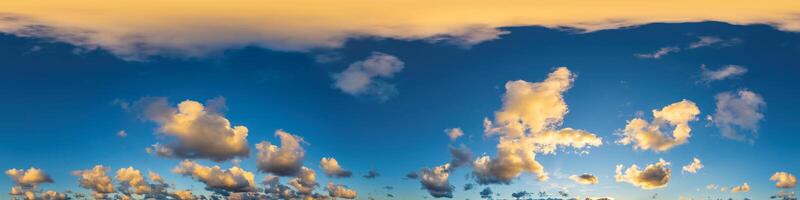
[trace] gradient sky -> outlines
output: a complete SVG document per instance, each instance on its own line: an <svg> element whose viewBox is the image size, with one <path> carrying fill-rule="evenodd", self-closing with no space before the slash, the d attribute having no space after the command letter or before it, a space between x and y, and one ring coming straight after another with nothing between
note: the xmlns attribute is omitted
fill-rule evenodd
<svg viewBox="0 0 800 200"><path fill-rule="evenodd" d="M536 26L490 27L492 36L468 43L471 34L431 36L425 34L411 36L369 35L344 39L340 45L299 49L274 47L270 40L213 46L211 51L187 54L174 48L191 48L191 44L167 47L143 43L131 52L105 42L65 40L57 29L27 26L28 32L5 29L0 36L0 151L0 170L41 168L55 181L38 185L37 190L72 191L91 195L91 191L80 187L74 172L102 165L109 168L112 179L117 169L129 167L161 174L177 190L189 189L196 195L211 195L203 182L172 172L183 158L157 156L144 150L152 145L178 142L135 108L127 107L149 97L166 98L171 108L187 99L207 105L224 98L223 116L234 126L247 126L249 157L232 160L193 159L202 165L237 166L254 173L257 185L268 175L258 171L256 144L264 140L281 146L275 132L280 129L303 138L301 145L306 153L302 164L317 172L317 193L326 194L325 183L343 184L358 193L357 199L413 199L432 198L418 180L404 178L407 173L438 166L453 160L447 147L464 145L473 152L470 163L482 155L497 156L498 136L485 134L483 119L495 119L495 112L502 110L507 81L542 82L559 67L567 67L575 76L571 87L562 94L568 110L560 126L584 130L602 138L602 145L586 149L560 148L553 154L537 153L536 158L551 178L540 182L534 173L524 173L507 184L477 184L470 165L450 170L449 183L454 187L452 199L480 199L479 192L489 186L498 199L510 199L513 192L549 193L566 192L572 197L612 197L616 199L745 199L767 199L780 191L795 192L796 188L777 188L770 177L777 172L800 173L800 153L797 117L800 91L800 34L788 28L761 24L734 25L723 22L648 23L642 25L586 32L575 29ZM661 152L639 149L618 143L629 120L639 117L650 122L653 111L685 99L695 103L700 112L688 124L692 131L688 141ZM671 163L668 184L650 190L615 180L615 166L656 164L661 158ZM365 90L349 92L336 83L344 70L375 57L391 58L397 68L386 76L375 75ZM720 93L738 94L743 91L757 95L763 102L751 107L720 107ZM354 176L347 178L326 177L319 166L322 157L333 157ZM727 109L744 109L751 112L733 112L731 124L707 119ZM600 182L588 185L578 184L568 176L592 173ZM698 157L704 167L692 174L681 170ZM452 141L444 132L451 128L462 128L464 135ZM734 139L723 134L726 124L745 139ZM733 193L730 188L748 183L750 191ZM0 181L0 188L11 188L16 184L10 178ZM363 177L371 169L381 174L371 180ZM476 184L474 189L464 191L464 184ZM711 184L728 190L706 189ZM663 127L662 131L670 133L673 127ZM281 177L283 184L292 177ZM1 25L15 20L0 20ZM736 123L756 125L740 127Z"/></svg>

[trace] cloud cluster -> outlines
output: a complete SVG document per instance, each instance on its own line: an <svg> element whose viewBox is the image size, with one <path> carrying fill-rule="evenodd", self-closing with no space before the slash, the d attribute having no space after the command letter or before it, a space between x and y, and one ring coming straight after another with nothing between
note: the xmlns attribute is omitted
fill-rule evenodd
<svg viewBox="0 0 800 200"><path fill-rule="evenodd" d="M37 195L36 193L37 188L40 184L49 183L54 183L53 179L42 170L37 168L32 167L28 170L20 169L9 169L4 173L11 178L14 184L11 189L12 190L8 193L13 196L22 196L26 199L35 200ZM48 192L43 192L41 198L52 199L65 199L58 197L63 197L63 194L51 191L46 191Z"/></svg>
<svg viewBox="0 0 800 200"><path fill-rule="evenodd" d="M323 170L323 171L327 176L335 178L343 178L350 177L352 176L352 172L344 169L340 166L337 160L333 158L322 158L320 162L320 166Z"/></svg>
<svg viewBox="0 0 800 200"><path fill-rule="evenodd" d="M125 194L129 194L128 189L132 188L134 193L140 195L150 193L152 189L149 183L147 183L144 177L140 171L135 169L132 166L127 168L122 168L117 170L115 178L121 185L119 190ZM159 181L161 176L155 175Z"/></svg>
<svg viewBox="0 0 800 200"><path fill-rule="evenodd" d="M436 198L446 197L447 198L452 198L453 194L454 186L450 184L449 179L451 165L448 163L443 165L432 168L423 168L419 175L420 182L424 190L425 188L430 194L432 196Z"/></svg>
<svg viewBox="0 0 800 200"><path fill-rule="evenodd" d="M356 96L361 95L366 95L375 97L379 100L384 101L398 93L394 85L387 82L384 80L391 78L403 69L405 65L403 61L392 55L378 52L374 52L369 57L363 60L352 63L343 72L332 75L335 80L334 86L339 89L348 94Z"/></svg>
<svg viewBox="0 0 800 200"><path fill-rule="evenodd" d="M328 190L329 194L330 197L335 198L354 199L358 196L356 191L350 189L343 185L334 184L329 182L326 186L326 190Z"/></svg>
<svg viewBox="0 0 800 200"><path fill-rule="evenodd" d="M254 174L238 167L232 167L226 170L216 166L211 167L205 166L193 161L185 160L173 169L173 173L191 177L202 182L206 185L206 189L213 191L224 192L250 192L255 190Z"/></svg>
<svg viewBox="0 0 800 200"><path fill-rule="evenodd" d="M110 169L101 165L97 165L91 169L76 171L75 174L79 179L79 186L86 189L93 191L95 198L101 197L105 197L106 194L114 192L114 188L112 180L107 174Z"/></svg>
<svg viewBox="0 0 800 200"><path fill-rule="evenodd" d="M656 152L661 152L669 150L676 146L686 143L690 135L691 129L688 122L697 120L697 116L700 112L699 108L693 102L686 100L674 103L665 107L660 110L652 110L654 119L650 122L640 118L635 118L629 121L621 134L622 137L617 142L624 145L633 144L634 149L648 150L652 150ZM661 131L668 126L674 126L672 133L672 137L666 135Z"/></svg>
<svg viewBox="0 0 800 200"><path fill-rule="evenodd" d="M597 184L598 182L598 178L595 176L591 174L583 174L579 175L573 175L569 176L569 178L577 183L587 185L593 184Z"/></svg>
<svg viewBox="0 0 800 200"><path fill-rule="evenodd" d="M641 171L638 166L634 164L623 173L622 170L624 166L620 164L616 166L615 179L618 182L627 182L643 189L648 190L666 187L670 179L671 173L671 169L667 167L671 164L661 159L656 164L649 164Z"/></svg>
<svg viewBox="0 0 800 200"><path fill-rule="evenodd" d="M797 185L797 177L787 172L777 172L771 176L769 180L772 181L776 181L775 187L776 186L777 188L781 188L788 189L795 188Z"/></svg>
<svg viewBox="0 0 800 200"><path fill-rule="evenodd" d="M312 170L306 167L302 167L299 173L294 178L289 181L289 185L293 186L301 195L307 196L312 194L314 189L317 187L316 177L316 173Z"/></svg>
<svg viewBox="0 0 800 200"><path fill-rule="evenodd" d="M167 145L155 144L152 148L148 148L148 152L156 153L161 156L181 158L197 158L208 159L219 162L232 159L236 157L247 157L250 152L247 141L248 129L244 126L232 126L229 120L223 116L218 106L224 106L224 99L214 99L209 102L221 102L222 105L207 107L198 102L190 100L181 101L176 108L170 106L165 98L144 98L134 103L134 109L140 112L144 118L156 122L159 126L158 131L166 135L175 137L178 142Z"/></svg>
<svg viewBox="0 0 800 200"><path fill-rule="evenodd" d="M255 146L258 150L257 161L257 166L260 172L271 173L280 176L294 176L301 172L303 166L302 161L305 156L305 151L301 145L303 139L298 136L289 133L282 130L277 130L275 136L279 137L281 146L279 147L266 141L263 141Z"/></svg>
<svg viewBox="0 0 800 200"><path fill-rule="evenodd" d="M715 96L716 102L716 110L712 117L710 118L714 125L720 129L723 137L740 141L753 141L757 134L759 126L759 122L763 120L764 116L763 111L766 107L766 103L760 95L754 92L744 89L735 93L727 92L720 93ZM749 136L738 132L737 130L745 130L751 132L753 136Z"/></svg>
<svg viewBox="0 0 800 200"><path fill-rule="evenodd" d="M685 172L696 174L699 170L703 168L704 166L698 158L693 158L693 161L689 164L686 165L682 167L682 171Z"/></svg>
<svg viewBox="0 0 800 200"><path fill-rule="evenodd" d="M723 80L740 76L748 72L748 69L742 66L734 65L727 65L721 68L716 70L708 69L705 65L701 65L701 81L706 83Z"/></svg>
<svg viewBox="0 0 800 200"><path fill-rule="evenodd" d="M749 192L750 190L750 185L749 187L748 183L743 183L743 185L733 187L732 189L731 187L731 191L732 193L745 192Z"/></svg>
<svg viewBox="0 0 800 200"><path fill-rule="evenodd" d="M601 138L586 131L569 128L557 129L561 124L568 110L562 94L571 87L575 77L566 67L560 67L548 75L548 78L541 82L529 82L521 80L507 82L505 86L506 92L503 98L503 107L495 113L495 121L484 120L485 133L489 136L499 135L499 142L497 146L497 155L494 159L487 155L477 158L473 163L473 174L479 184L509 183L523 172L535 173L540 180L547 180L548 176L539 162L535 160L536 153L554 154L558 147L570 147L581 149L592 146L598 146L602 144Z"/></svg>
<svg viewBox="0 0 800 200"><path fill-rule="evenodd" d="M793 14L799 12L794 1L720 3L715 1L701 2L687 0L669 1L630 1L622 5L608 6L610 1L572 1L557 3L520 2L511 7L507 4L492 2L480 2L466 3L450 0L433 5L416 1L398 2L389 8L380 2L340 1L340 6L333 7L307 2L256 2L248 0L232 0L223 5L206 2L187 3L180 1L165 1L154 7L146 2L131 0L104 2L78 0L67 2L37 2L1 2L0 8L4 21L0 26L0 31L21 36L53 38L89 48L102 47L123 58L134 59L155 55L201 56L226 49L251 45L285 51L307 51L311 49L341 47L349 38L372 37L412 40L418 39L438 41L443 40L469 45L495 39L508 32L497 28L515 26L573 27L589 31L618 28L657 22L683 22L718 21L736 24L770 24L784 30L800 31L800 26ZM407 17L408 11L414 11L414 18ZM663 8L669 8L670 12L663 12ZM139 13L149 13L145 17ZM605 8L598 12L597 7ZM168 32L163 27L170 27Z"/></svg>

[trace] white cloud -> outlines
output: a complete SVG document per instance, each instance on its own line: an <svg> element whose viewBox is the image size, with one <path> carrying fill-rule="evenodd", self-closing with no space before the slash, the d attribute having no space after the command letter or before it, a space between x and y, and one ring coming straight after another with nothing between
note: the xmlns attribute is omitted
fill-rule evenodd
<svg viewBox="0 0 800 200"><path fill-rule="evenodd" d="M750 186L746 182L742 185L733 187L730 191L733 193L744 192L749 192L750 190Z"/></svg>
<svg viewBox="0 0 800 200"><path fill-rule="evenodd" d="M424 168L420 171L419 176L420 183L421 183L423 188L427 190L433 198L442 198L440 197L452 198L453 194L454 186L450 184L449 179L451 165L448 163L443 165L432 168Z"/></svg>
<svg viewBox="0 0 800 200"><path fill-rule="evenodd" d="M500 136L497 148L497 157L493 158L487 155L481 156L473 162L474 169L473 174L479 184L502 183L508 183L524 172L531 172L536 174L539 180L547 180L548 176L539 162L535 160L536 153L553 154L558 147L570 147L581 149L592 146L598 146L602 144L601 138L586 131L569 128L557 129L561 125L564 116L568 110L563 98L562 93L569 89L575 77L566 67L560 67L548 75L547 79L542 82L528 82L521 80L506 82L506 93L503 98L503 107L495 113L495 121L484 119L485 134L489 136L494 135Z"/></svg>
<svg viewBox="0 0 800 200"><path fill-rule="evenodd" d="M652 110L654 119L650 122L640 118L635 118L630 120L621 134L622 137L617 142L624 145L633 144L634 149L648 150L652 150L656 152L663 152L682 144L686 143L691 135L691 129L688 122L697 120L696 116L700 113L699 109L693 102L686 100L674 103L665 107L660 110ZM673 126L672 137L665 135L662 131L665 125Z"/></svg>
<svg viewBox="0 0 800 200"><path fill-rule="evenodd" d="M461 128L451 128L449 129L445 129L444 131L448 137L449 137L451 141L455 141L458 138L464 135L464 133Z"/></svg>
<svg viewBox="0 0 800 200"><path fill-rule="evenodd" d="M326 186L326 190L328 190L329 194L329 196L334 198L355 199L357 196L357 192L351 189L350 189L344 185L340 185L334 184L329 182Z"/></svg>
<svg viewBox="0 0 800 200"><path fill-rule="evenodd" d="M671 164L661 159L656 163L647 165L644 170L640 170L638 166L634 164L623 173L622 170L624 166L620 164L616 166L615 179L618 182L627 182L643 189L648 190L666 187L670 179L671 173L671 169L667 167Z"/></svg>
<svg viewBox="0 0 800 200"><path fill-rule="evenodd" d="M152 189L149 184L139 170L137 170L132 167L122 168L117 170L115 178L121 185L119 190L125 194L130 195L128 191L130 187L132 188L134 193L141 195L149 193L153 190Z"/></svg>
<svg viewBox="0 0 800 200"><path fill-rule="evenodd" d="M716 70L708 69L705 65L701 65L701 81L707 83L741 76L748 72L748 69L742 66L736 65L727 65L723 67Z"/></svg>
<svg viewBox="0 0 800 200"><path fill-rule="evenodd" d="M690 163L682 167L682 171L690 173L695 174L701 169L704 167L704 166L698 158L693 158L693 161Z"/></svg>
<svg viewBox="0 0 800 200"><path fill-rule="evenodd" d="M343 178L350 177L352 176L352 172L348 170L343 169L339 164L337 160L333 158L322 158L320 162L320 166L323 170L326 175L330 177L337 178Z"/></svg>
<svg viewBox="0 0 800 200"><path fill-rule="evenodd" d="M128 136L128 134L125 130L121 130L117 132L116 135L121 138L124 138Z"/></svg>
<svg viewBox="0 0 800 200"><path fill-rule="evenodd" d="M79 177L79 186L86 189L93 191L93 195L97 198L98 197L104 197L106 194L114 192L114 188L112 180L107 174L110 169L101 165L97 165L91 169L84 170L75 172L75 175Z"/></svg>
<svg viewBox="0 0 800 200"><path fill-rule="evenodd" d="M716 102L716 110L712 117L712 121L721 131L723 137L741 141L753 141L757 135L759 123L764 117L763 110L767 105L760 95L748 90L740 90L736 93L726 92L720 93L715 96ZM749 136L737 132L737 129L744 130L751 132L753 136Z"/></svg>
<svg viewBox="0 0 800 200"><path fill-rule="evenodd" d="M787 172L777 172L771 176L769 180L772 181L776 181L776 187L779 188L789 189L794 188L797 186L797 177Z"/></svg>
<svg viewBox="0 0 800 200"><path fill-rule="evenodd" d="M573 175L569 176L569 178L577 183L586 185L590 185L597 184L598 182L598 178L595 176L591 174L583 174L579 175Z"/></svg>
<svg viewBox="0 0 800 200"><path fill-rule="evenodd" d="M334 86L339 89L348 94L356 96L361 95L366 95L375 97L379 100L384 101L393 96L397 93L395 86L384 80L391 78L403 69L405 64L401 60L394 56L378 52L374 52L369 57L364 60L352 63L343 72L332 75L335 81Z"/></svg>
<svg viewBox="0 0 800 200"><path fill-rule="evenodd" d="M234 166L226 170L219 167L220 166L207 167L192 161L184 160L177 166L173 170L174 173L191 177L204 183L207 189L214 191L221 190L227 192L249 192L255 190L254 177L253 173L244 170L244 169Z"/></svg>
<svg viewBox="0 0 800 200"><path fill-rule="evenodd" d="M282 130L277 130L275 134L280 140L281 148L268 142L264 141L256 145L257 150L258 148L257 165L259 171L270 173L280 176L294 176L301 172L303 166L302 161L305 156L305 151L299 144L304 140L298 136L293 135Z"/></svg>
<svg viewBox="0 0 800 200"><path fill-rule="evenodd" d="M169 106L165 98L143 98L134 104L134 108L141 111L143 116L147 119L156 122L159 126L158 131L168 136L175 137L177 142L166 145L157 144L147 151L157 153L162 156L182 158L203 158L219 162L232 159L236 157L247 157L250 152L247 141L248 129L244 126L232 126L229 120L222 115L217 108L219 105L207 107L198 102L190 100L183 101L175 108ZM208 102L224 102L224 98Z"/></svg>
<svg viewBox="0 0 800 200"><path fill-rule="evenodd" d="M635 56L639 58L650 59L660 59L660 58L669 54L679 52L681 49L678 47L663 47L652 53L636 54Z"/></svg>

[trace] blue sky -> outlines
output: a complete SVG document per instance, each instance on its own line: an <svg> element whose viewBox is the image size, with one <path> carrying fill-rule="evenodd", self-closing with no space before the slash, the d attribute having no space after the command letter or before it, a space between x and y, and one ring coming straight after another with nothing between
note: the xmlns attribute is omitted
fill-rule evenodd
<svg viewBox="0 0 800 200"><path fill-rule="evenodd" d="M54 181L37 187L49 190L91 193L80 186L72 172L103 164L113 170L130 166L140 170L158 172L177 189L189 189L196 194L209 194L204 183L171 171L182 159L148 154L144 149L153 144L175 142L175 138L158 131L159 124L120 107L119 102L133 103L144 97L165 97L173 108L184 99L200 102L222 97L227 108L223 115L234 125L247 126L250 155L237 163L244 169L254 173L258 184L267 174L257 171L255 143L263 141L280 144L274 133L280 129L303 138L302 148L307 152L301 163L317 172L318 193L328 194L323 188L328 181L343 184L358 192L358 199L393 199L432 198L417 180L406 179L404 174L451 161L448 146L466 145L477 156L495 156L498 137L484 135L483 118L494 119L494 113L503 107L504 85L509 81L543 82L557 67L565 66L576 76L571 88L562 94L569 111L564 117L562 126L585 130L603 139L603 145L587 149L588 154L575 153L572 148L560 148L554 155L537 154L536 159L551 176L546 182L538 181L534 173L524 173L507 184L476 185L474 190L463 191L463 185L476 182L469 166L451 170L448 183L454 186L453 199L478 199L481 189L489 187L502 198L511 198L511 193L522 191L554 193L565 190L573 197L613 197L617 199L644 199L656 195L658 199L705 198L764 199L781 191L769 177L780 171L796 174L800 170L797 125L800 61L800 34L765 25L733 25L715 22L646 25L584 33L568 29L556 29L534 26L501 28L509 33L468 47L433 41L366 37L351 39L338 48L314 49L306 52L280 51L255 46L227 49L200 57L152 56L144 60L127 60L103 48L90 49L44 38L0 34L0 111L0 134L0 169L37 167L51 176ZM636 117L653 120L652 111L685 99L694 102L701 112L689 124L692 133L687 142L661 153L616 143L628 121ZM736 129L752 141L741 141L723 137L719 126L705 118L718 110L715 94L748 90L760 96L764 102L756 111L764 115L753 131ZM335 85L337 75L356 62L370 59L376 52L397 58L404 66L389 77L372 77L392 87L397 93L385 96L366 93L348 94ZM649 190L614 180L616 164L645 166L661 159L671 163L670 179L665 187ZM332 156L354 176L337 180L323 175L319 159ZM746 72L711 81L702 75L704 70L718 70L733 65L744 68ZM735 193L705 189L710 183L729 188L747 183L751 191ZM596 175L599 184L579 185L567 177L585 173ZM695 174L680 171L697 156L705 166ZM650 54L666 46L681 49L656 58L641 58L637 54ZM459 126L465 134L452 142L443 130ZM689 47L703 38L719 38L719 42L696 48ZM233 161L215 162L204 158L196 161L204 165L234 166ZM361 177L371 169L381 173L375 180ZM10 188L16 184L9 179L0 182L0 188ZM116 135L121 129L127 133L126 138Z"/></svg>

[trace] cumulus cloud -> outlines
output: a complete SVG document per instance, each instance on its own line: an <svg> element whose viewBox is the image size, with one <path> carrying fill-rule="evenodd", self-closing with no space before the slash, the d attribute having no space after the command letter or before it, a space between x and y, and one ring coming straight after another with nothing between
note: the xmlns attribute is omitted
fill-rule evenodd
<svg viewBox="0 0 800 200"><path fill-rule="evenodd" d="M495 113L495 120L484 119L484 129L487 136L498 135L497 155L494 159L487 155L482 156L473 161L473 174L479 184L503 183L507 184L524 172L535 173L540 181L547 180L548 176L541 164L535 160L536 153L549 154L554 154L558 147L571 147L577 149L582 149L592 146L600 146L602 142L601 138L586 131L569 128L557 129L561 124L568 110L562 94L570 88L575 77L566 67L560 67L548 75L547 79L541 82L529 82L521 80L507 82L505 86L506 92L503 98L503 107Z"/></svg>
<svg viewBox="0 0 800 200"><path fill-rule="evenodd" d="M480 197L483 198L488 198L486 199L492 198L493 192L491 189L492 188L487 187L480 191L479 193Z"/></svg>
<svg viewBox="0 0 800 200"><path fill-rule="evenodd" d="M207 167L193 161L185 160L173 169L173 173L191 177L202 182L206 185L206 189L217 192L250 192L255 190L254 178L254 174L243 169L235 166L225 170L218 166Z"/></svg>
<svg viewBox="0 0 800 200"><path fill-rule="evenodd" d="M649 164L641 171L638 166L634 164L623 173L622 169L624 166L620 164L616 166L615 179L618 182L627 182L643 189L648 190L666 187L670 179L671 169L667 167L671 164L661 159L656 164Z"/></svg>
<svg viewBox="0 0 800 200"><path fill-rule="evenodd" d="M152 189L145 179L141 172L137 170L132 167L118 169L115 178L121 185L119 191L123 193L130 196L129 189L133 189L133 193L141 195L145 194L150 193ZM157 176L159 180L161 176L154 175Z"/></svg>
<svg viewBox="0 0 800 200"><path fill-rule="evenodd" d="M659 59L662 57L672 53L679 52L681 49L678 47L663 47L654 52L650 53L636 54L635 56L639 58L650 59Z"/></svg>
<svg viewBox="0 0 800 200"><path fill-rule="evenodd" d="M343 185L334 184L329 182L326 187L326 189L329 193L329 196L334 198L355 199L357 196L357 192Z"/></svg>
<svg viewBox="0 0 800 200"><path fill-rule="evenodd" d="M398 58L392 55L377 52L373 52L369 57L364 60L352 63L343 72L332 75L335 80L334 86L339 89L348 94L356 96L361 95L367 95L375 97L379 100L384 101L398 93L394 85L386 82L386 79L392 78L395 74L399 72L403 69L405 64Z"/></svg>
<svg viewBox="0 0 800 200"><path fill-rule="evenodd" d="M418 174L416 171L413 171L408 173L405 175L406 180L407 179L417 179L419 175Z"/></svg>
<svg viewBox="0 0 800 200"><path fill-rule="evenodd" d="M54 183L53 179L42 170L40 169L31 167L31 168L27 170L21 169L9 169L4 173L11 178L15 186L30 188L35 187L40 184L47 183Z"/></svg>
<svg viewBox="0 0 800 200"><path fill-rule="evenodd" d="M190 100L181 101L176 108L170 106L165 98L143 98L132 105L136 110L141 112L143 118L156 122L159 126L158 131L168 136L175 137L177 142L166 145L155 144L152 148L148 148L148 152L154 152L161 156L181 158L199 158L208 159L219 162L232 159L236 157L247 157L250 152L247 141L248 129L244 126L231 126L230 122L215 106L207 107L198 102ZM215 99L208 102L224 102L224 99Z"/></svg>
<svg viewBox="0 0 800 200"><path fill-rule="evenodd" d="M94 197L104 197L106 194L114 192L114 188L112 180L107 174L110 169L101 165L97 165L91 169L77 171L74 173L79 179L79 186L86 189L93 191Z"/></svg>
<svg viewBox="0 0 800 200"><path fill-rule="evenodd" d="M465 165L470 164L473 158L473 154L471 150L469 148L462 144L460 147L456 147L450 146L449 149L452 159L449 164L450 164L450 167L454 169Z"/></svg>
<svg viewBox="0 0 800 200"><path fill-rule="evenodd" d="M449 137L451 141L455 141L458 138L464 135L463 130L462 132L461 128L452 128L448 129L445 129L444 131L448 137Z"/></svg>
<svg viewBox="0 0 800 200"><path fill-rule="evenodd" d="M587 185L592 184L597 184L598 182L598 178L595 176L591 174L583 174L579 175L573 175L569 176L569 178L577 183Z"/></svg>
<svg viewBox="0 0 800 200"><path fill-rule="evenodd" d="M712 117L710 118L714 125L720 129L723 137L740 141L753 141L757 134L759 126L759 122L764 119L763 111L766 107L766 103L759 94L745 89L735 93L727 92L720 93L715 96L716 102L716 110ZM749 131L753 135L749 136L738 132L737 130Z"/></svg>
<svg viewBox="0 0 800 200"><path fill-rule="evenodd" d="M574 27L588 31L611 29L657 22L679 22L720 21L735 24L770 24L784 30L800 31L800 25L793 14L798 12L796 2L741 2L725 4L684 0L672 1L644 1L626 2L624 6L609 6L609 1L572 1L556 4L525 2L515 4L511 10L506 4L490 2L463 3L459 1L445 1L436 6L420 2L399 2L390 8L378 2L346 1L335 7L310 3L295 3L255 2L247 0L232 0L223 5L206 2L184 3L180 1L166 1L155 7L145 2L134 0L103 2L76 0L78 1L44 3L33 1L0 3L0 12L7 16L0 27L0 31L21 36L52 38L89 48L102 47L123 58L134 59L155 55L201 56L229 48L237 48L250 45L285 51L307 51L311 49L340 47L350 38L373 37L409 40L445 40L457 44L469 45L495 39L508 32L497 28L516 26ZM414 10L415 17L407 18L407 12ZM603 12L597 12L597 7L604 7ZM671 8L671 12L662 12L664 8ZM145 17L139 13L149 13ZM168 32L163 27L170 27Z"/></svg>
<svg viewBox="0 0 800 200"><path fill-rule="evenodd" d="M797 177L787 172L777 172L770 177L770 181L776 181L775 187L776 186L777 188L781 188L788 189L795 188L797 185Z"/></svg>
<svg viewBox="0 0 800 200"><path fill-rule="evenodd" d="M175 191L171 196L176 199L179 200L193 200L197 198L192 194L193 193L189 190L178 190L180 191Z"/></svg>
<svg viewBox="0 0 800 200"><path fill-rule="evenodd" d="M352 172L344 169L340 166L337 160L333 158L322 158L320 162L320 166L323 170L326 175L330 177L337 178L343 178L350 177L352 176Z"/></svg>
<svg viewBox="0 0 800 200"><path fill-rule="evenodd" d="M432 197L437 198L445 197L447 198L451 198L453 197L452 193L454 189L454 186L450 184L449 179L451 165L448 163L443 165L432 168L423 168L420 173L419 179L422 187L428 191Z"/></svg>
<svg viewBox="0 0 800 200"><path fill-rule="evenodd" d="M308 196L312 194L314 189L317 187L316 177L316 173L312 170L306 167L302 167L299 173L294 178L290 180L288 184L294 187L300 195Z"/></svg>
<svg viewBox="0 0 800 200"><path fill-rule="evenodd" d="M732 193L745 192L749 192L750 190L750 186L746 182L742 185L733 187L732 189L731 187L731 191Z"/></svg>
<svg viewBox="0 0 800 200"><path fill-rule="evenodd" d="M116 135L121 138L124 138L128 136L128 134L125 130L121 130L117 132Z"/></svg>
<svg viewBox="0 0 800 200"><path fill-rule="evenodd" d="M264 141L256 145L257 150L258 148L257 165L259 171L270 173L280 176L294 176L301 172L303 166L302 161L305 155L305 151L301 146L303 139L298 136L289 133L282 130L277 130L275 134L280 140L281 147L279 147L270 143L271 142Z"/></svg>
<svg viewBox="0 0 800 200"><path fill-rule="evenodd" d="M736 77L743 75L748 72L748 69L742 66L734 65L727 65L723 67L716 70L708 69L705 65L701 65L701 81L707 83L715 81L723 80Z"/></svg>
<svg viewBox="0 0 800 200"><path fill-rule="evenodd" d="M372 169L374 170L369 170L363 177L367 179L373 179L378 177L379 175L380 177L380 172L379 174L376 170Z"/></svg>
<svg viewBox="0 0 800 200"><path fill-rule="evenodd" d="M622 137L617 142L624 145L633 144L634 149L648 150L652 150L656 152L661 152L666 151L687 142L690 135L691 129L688 122L697 120L697 116L700 112L699 108L693 102L686 100L674 103L665 107L660 110L652 110L654 119L650 122L640 118L635 118L630 120L621 134ZM669 126L673 126L672 137L666 135L661 131Z"/></svg>
<svg viewBox="0 0 800 200"><path fill-rule="evenodd" d="M690 173L695 174L701 169L704 167L704 166L698 158L693 158L693 161L690 163L682 167L682 171Z"/></svg>

